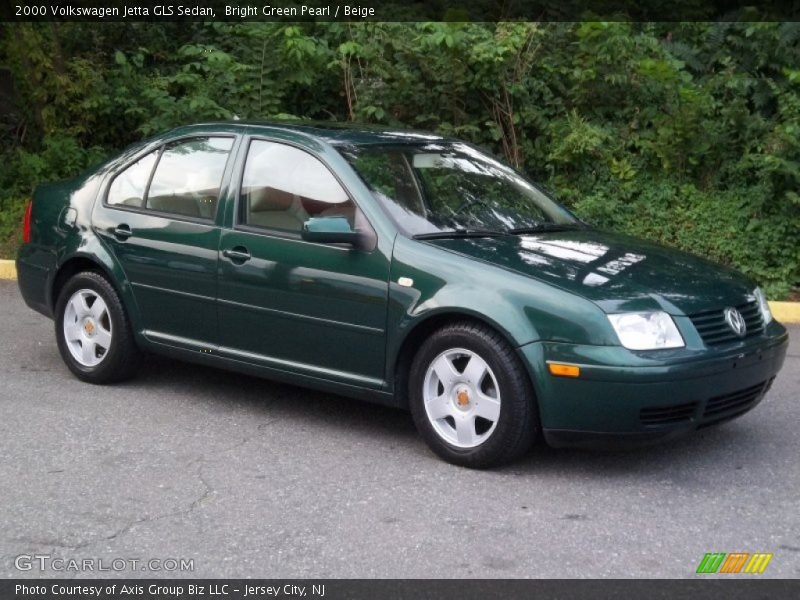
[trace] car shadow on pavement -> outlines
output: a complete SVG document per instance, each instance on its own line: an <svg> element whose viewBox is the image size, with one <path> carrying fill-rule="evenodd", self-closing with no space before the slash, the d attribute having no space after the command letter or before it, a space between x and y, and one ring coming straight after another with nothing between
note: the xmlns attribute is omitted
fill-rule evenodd
<svg viewBox="0 0 800 600"><path fill-rule="evenodd" d="M729 477L739 472L746 472L752 469L764 469L768 454L755 451L741 452L742 448L755 449L764 438L761 434L762 424L751 415L745 415L741 420L691 432L684 436L652 445L622 449L596 449L551 448L540 441L533 451L516 463L507 467L519 474L580 476L586 479L642 478L656 478L666 483L688 486L696 484L705 485L708 479L714 477Z"/></svg>
<svg viewBox="0 0 800 600"><path fill-rule="evenodd" d="M323 424L334 431L339 429L387 444L418 448L415 457L426 456L438 467L441 460L427 450L415 430L410 414L402 410L223 370L157 357L148 357L140 376L128 384L158 395L166 388L202 389L203 393L190 396L196 401L208 404L221 413L240 412L249 419L267 419L277 417L294 424L311 425ZM651 446L622 450L553 449L539 439L533 449L517 461L494 471L498 474L527 475L534 477L568 474L590 478L604 478L645 474L681 480L692 479L697 472L710 468L732 471L746 469L752 456L735 451L742 447L751 447L758 442L760 423L750 414L735 422L693 432L684 437Z"/></svg>
<svg viewBox="0 0 800 600"><path fill-rule="evenodd" d="M237 409L251 418L270 418L277 417L293 421L316 422L323 421L330 427L340 427L347 430L362 429L372 432L378 428L383 433L407 439L415 437L416 433L410 414L402 410L370 402L282 383L268 379L151 355L146 358L145 364L138 377L128 384L155 394L166 388L191 389L202 389L202 394L191 394L196 401L203 402L221 412L228 413Z"/></svg>

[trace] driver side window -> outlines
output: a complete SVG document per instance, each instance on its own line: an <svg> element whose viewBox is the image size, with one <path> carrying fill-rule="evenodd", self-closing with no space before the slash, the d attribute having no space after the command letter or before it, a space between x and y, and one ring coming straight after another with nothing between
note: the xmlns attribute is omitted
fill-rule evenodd
<svg viewBox="0 0 800 600"><path fill-rule="evenodd" d="M249 148L244 170L241 188L240 204L242 219L245 224L262 228L293 232L300 232L305 221L310 217L339 216L347 217L352 228L356 226L357 208L337 180L325 165L309 153L289 145L261 140L253 140Z"/></svg>

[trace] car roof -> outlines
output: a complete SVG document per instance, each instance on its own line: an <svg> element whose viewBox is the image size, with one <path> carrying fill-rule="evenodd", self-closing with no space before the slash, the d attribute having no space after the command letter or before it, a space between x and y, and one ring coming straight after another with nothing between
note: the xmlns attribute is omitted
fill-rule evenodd
<svg viewBox="0 0 800 600"><path fill-rule="evenodd" d="M266 134L277 131L288 132L322 140L333 145L361 145L445 142L454 140L430 132L390 128L386 126L335 122L301 121L245 121L239 120L202 123L180 127L172 131L178 133L199 133L205 131L232 131L253 134Z"/></svg>

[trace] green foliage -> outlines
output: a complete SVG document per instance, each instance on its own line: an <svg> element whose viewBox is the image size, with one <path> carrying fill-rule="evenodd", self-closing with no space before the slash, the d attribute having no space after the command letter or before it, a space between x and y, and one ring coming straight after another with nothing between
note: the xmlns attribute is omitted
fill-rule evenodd
<svg viewBox="0 0 800 600"><path fill-rule="evenodd" d="M213 119L301 118L369 122L434 130L485 145L550 189L587 220L714 258L748 272L778 298L800 285L800 24L788 23L405 23L64 23L10 24L0 46L0 63L11 66L19 99L17 124L3 129L0 175L0 253L13 251L21 208L37 183L74 174L140 138L180 124Z"/></svg>
<svg viewBox="0 0 800 600"><path fill-rule="evenodd" d="M4 197L2 206L0 206L0 257L6 257L10 258L14 256L17 248L22 240L21 225L27 204L27 200L23 198L14 198Z"/></svg>

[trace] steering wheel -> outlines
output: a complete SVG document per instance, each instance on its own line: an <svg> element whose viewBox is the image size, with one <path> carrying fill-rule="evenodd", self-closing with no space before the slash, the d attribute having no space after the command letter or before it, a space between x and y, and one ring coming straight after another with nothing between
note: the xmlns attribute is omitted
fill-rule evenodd
<svg viewBox="0 0 800 600"><path fill-rule="evenodd" d="M492 207L485 201L481 199L473 199L471 200L467 200L460 205L454 212L454 214L458 215L465 209L472 206L481 205L488 209Z"/></svg>

